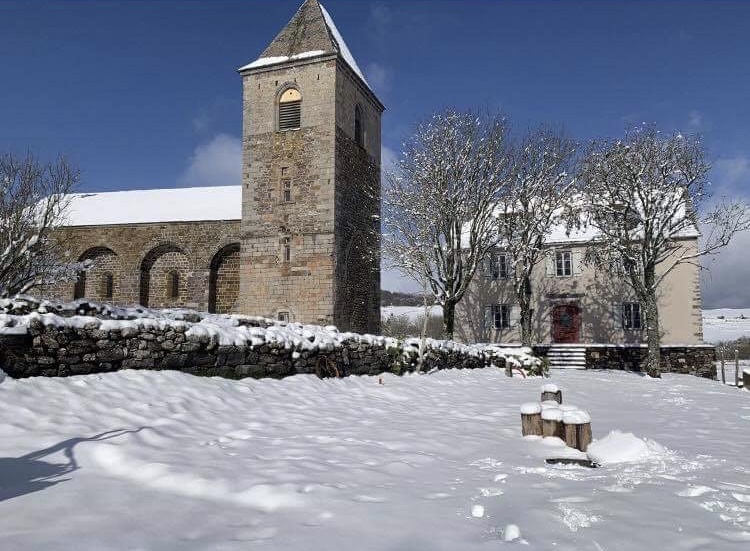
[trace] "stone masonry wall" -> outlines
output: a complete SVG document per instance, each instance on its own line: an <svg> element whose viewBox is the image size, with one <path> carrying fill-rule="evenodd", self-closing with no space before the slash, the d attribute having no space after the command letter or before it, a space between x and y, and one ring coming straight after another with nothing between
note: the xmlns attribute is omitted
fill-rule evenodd
<svg viewBox="0 0 750 551"><path fill-rule="evenodd" d="M715 357L715 347L708 345L695 345L693 346L662 346L661 351L661 370L665 373L676 373L691 374L708 378L715 378L716 374ZM620 369L642 371L648 351L645 346L596 346L586 348L586 360L587 368L594 369ZM534 353L542 353L535 346Z"/></svg>
<svg viewBox="0 0 750 551"><path fill-rule="evenodd" d="M40 295L65 301L75 298L104 299L102 281L105 273L113 273L113 297L105 300L114 304L126 305L147 303L151 306L184 306L205 311L209 309L209 295L217 293L227 296L238 293L238 278L211 278L212 266L217 266L216 257L227 245L234 245L238 250L240 239L240 220L224 221L181 222L67 227L58 231L57 238L64 241L72 259L91 259L96 264L83 278L83 284L67 283L43 289ZM173 269L179 271L180 295L175 299L166 296L167 273Z"/></svg>
<svg viewBox="0 0 750 551"><path fill-rule="evenodd" d="M243 191L240 311L247 312L254 305L263 305L259 315L274 318L285 311L294 322L333 324L334 168L335 58L314 61L285 64L248 73L243 76ZM277 129L278 97L291 86L302 95L300 129L283 131ZM282 193L285 180L291 184L291 197L288 202ZM289 259L284 255L287 242L290 250Z"/></svg>
<svg viewBox="0 0 750 551"><path fill-rule="evenodd" d="M336 75L336 136L335 251L334 322L337 326L360 332L378 333L380 326L380 206L381 193L380 172L380 140L382 107L345 64L339 64ZM361 115L362 141L357 143L355 135L355 113L358 109Z"/></svg>
<svg viewBox="0 0 750 551"><path fill-rule="evenodd" d="M351 339L332 349L307 350L270 343L257 346L226 346L207 336L186 336L186 325L163 328L151 327L135 329L131 327L111 330L100 330L93 324L89 327L59 327L34 321L29 325L29 335L0 335L0 367L13 378L35 376L67 376L130 369L172 369L203 376L221 376L226 378L269 377L279 378L300 373L315 374L321 376L374 375L385 372L401 373L416 367L416 348L404 356L404 348ZM481 357L451 350L433 349L427 355L425 369L504 367L502 358Z"/></svg>

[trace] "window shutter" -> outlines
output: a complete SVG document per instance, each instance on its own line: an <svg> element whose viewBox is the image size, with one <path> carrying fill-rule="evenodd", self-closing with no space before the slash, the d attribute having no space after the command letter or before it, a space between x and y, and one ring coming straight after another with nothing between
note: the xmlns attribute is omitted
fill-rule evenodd
<svg viewBox="0 0 750 551"><path fill-rule="evenodd" d="M299 129L301 125L301 100L291 101L279 103L279 130Z"/></svg>
<svg viewBox="0 0 750 551"><path fill-rule="evenodd" d="M556 275L555 256L554 251L548 251L545 256L546 274L548 276L553 277Z"/></svg>
<svg viewBox="0 0 750 551"><path fill-rule="evenodd" d="M488 330L493 329L494 325L493 311L492 306L484 306L484 328Z"/></svg>

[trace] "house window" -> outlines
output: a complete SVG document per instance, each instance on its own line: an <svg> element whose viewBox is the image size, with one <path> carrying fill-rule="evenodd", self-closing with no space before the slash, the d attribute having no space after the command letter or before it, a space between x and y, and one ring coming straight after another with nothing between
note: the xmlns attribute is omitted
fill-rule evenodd
<svg viewBox="0 0 750 551"><path fill-rule="evenodd" d="M282 201L287 202L292 202L292 185L290 179L282 179Z"/></svg>
<svg viewBox="0 0 750 551"><path fill-rule="evenodd" d="M279 322L280 321L285 322L289 322L289 312L287 311L279 311L277 317Z"/></svg>
<svg viewBox="0 0 750 551"><path fill-rule="evenodd" d="M640 307L640 303L622 303L622 325L624 329L641 329L642 327Z"/></svg>
<svg viewBox="0 0 750 551"><path fill-rule="evenodd" d="M178 272L174 270L167 273L166 292L167 298L174 299L179 298L179 291L180 277Z"/></svg>
<svg viewBox="0 0 750 551"><path fill-rule="evenodd" d="M101 294L103 298L107 299L111 299L113 296L113 275L110 273L106 273L102 275L101 288Z"/></svg>
<svg viewBox="0 0 750 551"><path fill-rule="evenodd" d="M291 237L284 237L282 240L282 257L284 262L291 262Z"/></svg>
<svg viewBox="0 0 750 551"><path fill-rule="evenodd" d="M558 276L572 276L572 251L560 251L555 253L555 274Z"/></svg>
<svg viewBox="0 0 750 551"><path fill-rule="evenodd" d="M355 108L355 126L354 130L355 136L355 140L358 145L363 146L364 144L364 132L362 120L362 112L361 108L358 104Z"/></svg>
<svg viewBox="0 0 750 551"><path fill-rule="evenodd" d="M494 280L503 279L507 279L509 271L508 268L508 258L506 254L502 253L491 256L490 271L491 278Z"/></svg>
<svg viewBox="0 0 750 551"><path fill-rule="evenodd" d="M300 128L301 124L301 95L299 91L293 88L290 88L283 92L279 99L278 110L278 127L280 131L289 130L295 130Z"/></svg>
<svg viewBox="0 0 750 551"><path fill-rule="evenodd" d="M510 305L506 304L497 304L485 307L485 328L492 329L498 330L510 328Z"/></svg>

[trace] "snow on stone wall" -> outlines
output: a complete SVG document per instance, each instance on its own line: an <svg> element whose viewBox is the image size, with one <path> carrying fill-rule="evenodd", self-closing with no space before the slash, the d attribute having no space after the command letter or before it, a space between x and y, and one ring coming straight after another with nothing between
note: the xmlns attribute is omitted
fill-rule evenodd
<svg viewBox="0 0 750 551"><path fill-rule="evenodd" d="M195 374L233 378L252 377L283 377L299 373L316 373L322 376L339 376L415 370L419 345L418 339L399 340L378 336L339 332L336 328L283 322L248 316L202 314L189 310L171 309L121 308L89 302L57 303L23 298L0 302L0 337L2 368L12 377L37 376L61 376L127 369L174 369ZM449 341L427 339L425 369L502 367L508 362L515 366L535 367L539 362L527 349L472 346Z"/></svg>

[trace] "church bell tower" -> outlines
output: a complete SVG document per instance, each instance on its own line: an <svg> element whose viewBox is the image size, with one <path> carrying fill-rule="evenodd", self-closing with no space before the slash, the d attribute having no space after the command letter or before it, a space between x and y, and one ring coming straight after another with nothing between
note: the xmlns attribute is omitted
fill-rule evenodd
<svg viewBox="0 0 750 551"><path fill-rule="evenodd" d="M378 333L380 317L380 164L382 103L376 98L326 9L316 0L305 0L293 17L256 60L239 69L243 82L243 138L240 312L306 323L333 324L345 331Z"/></svg>

